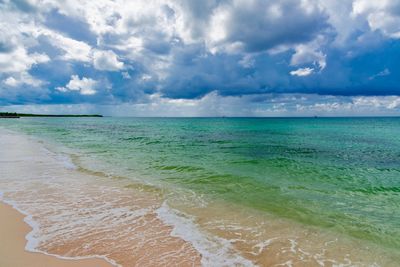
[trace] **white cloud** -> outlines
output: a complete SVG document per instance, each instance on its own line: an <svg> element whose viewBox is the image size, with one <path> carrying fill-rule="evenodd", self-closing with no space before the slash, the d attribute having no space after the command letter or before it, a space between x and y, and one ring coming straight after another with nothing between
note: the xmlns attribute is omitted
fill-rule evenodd
<svg viewBox="0 0 400 267"><path fill-rule="evenodd" d="M114 52L110 50L104 51L99 50L95 50L93 53L93 64L96 69L100 70L117 71L123 68L124 66L123 62L119 61L117 56Z"/></svg>
<svg viewBox="0 0 400 267"><path fill-rule="evenodd" d="M91 61L91 46L87 44L84 42L65 37L59 34L52 34L52 44L63 50L65 52L63 56L61 57L65 60L73 60L87 62Z"/></svg>
<svg viewBox="0 0 400 267"><path fill-rule="evenodd" d="M33 53L29 54L24 47L19 47L8 53L0 53L0 72L7 73L15 73L27 71L34 65L47 62L51 59L45 54L41 53Z"/></svg>
<svg viewBox="0 0 400 267"><path fill-rule="evenodd" d="M55 59L58 65L54 67L54 72L67 79L74 73L67 85L56 89L61 92L75 91L85 95L95 94L100 80L104 82L106 74L97 71L120 71L125 85L114 89L109 96L126 102L153 91L173 97L200 97L214 89L225 95L269 92L281 88L293 88L299 85L308 92L323 92L338 85L337 89L350 88L357 82L357 68L351 68L351 57L365 46L386 42L388 38L400 38L400 2L396 0L371 1L367 0L336 1L332 0L289 0L273 1L251 0L205 0L201 2L181 0L103 0L93 1L71 0L31 1L32 11L20 11L13 1L0 1L0 28L6 30L0 31L0 82L8 91L24 85L40 86L44 83L28 73L34 66ZM392 66L390 59L382 58L382 65L376 66L381 71L371 76L363 82L376 84L391 72L384 66ZM99 81L86 77L78 72L82 69L99 77ZM73 26L77 22L88 28L81 31L69 25L69 20ZM314 74L307 79L293 79L289 75L303 77ZM395 79L396 68L392 68L393 75L384 79ZM110 83L119 76L109 75ZM175 92L168 94L168 88L177 88ZM340 79L330 79L329 72ZM181 93L191 90L195 93ZM331 110L336 104L330 103ZM60 79L54 79L54 85ZM77 97L71 101L80 101Z"/></svg>
<svg viewBox="0 0 400 267"><path fill-rule="evenodd" d="M37 38L43 36L47 37L51 45L63 51L63 53L60 58L66 61L78 61L92 63L95 68L99 70L117 71L123 68L124 64L118 60L118 56L111 50L105 50L95 49L85 42L72 39L50 29L43 27L37 27L33 29L28 27L31 32Z"/></svg>
<svg viewBox="0 0 400 267"><path fill-rule="evenodd" d="M22 72L16 73L15 73L4 80L3 81L4 84L11 87L17 87L26 84L26 85L30 85L36 87L43 85L45 82L35 78L25 71Z"/></svg>
<svg viewBox="0 0 400 267"><path fill-rule="evenodd" d="M42 37L46 37L50 44L63 52L60 58L64 60L74 60L79 61L88 62L92 60L91 55L92 50L91 46L84 42L73 39L65 36L55 31L49 29L43 26L37 25L25 25L23 28L23 32L27 33L37 38Z"/></svg>
<svg viewBox="0 0 400 267"><path fill-rule="evenodd" d="M306 115L333 116L397 116L400 109L400 96L368 96L352 97L324 96L308 95L308 101L297 101L295 107L298 113Z"/></svg>
<svg viewBox="0 0 400 267"><path fill-rule="evenodd" d="M98 82L97 81L90 78L82 77L82 79L77 75L73 75L72 74L71 79L65 87L58 87L55 89L61 92L75 91L79 91L80 94L85 95L92 95L96 93L95 89L98 84Z"/></svg>
<svg viewBox="0 0 400 267"><path fill-rule="evenodd" d="M262 95L250 95L241 97L235 96L223 97L214 92L212 92L202 98L189 100L185 99L169 99L163 98L158 94L150 95L148 102L138 103L126 103L111 105L81 104L51 105L38 105L8 106L6 110L30 113L79 114L92 114L97 113L105 115L118 116L222 116L332 116L377 116L398 115L400 108L400 97L396 96L345 97L296 94L283 94L276 96L268 94ZM255 97L259 101L254 101Z"/></svg>
<svg viewBox="0 0 400 267"><path fill-rule="evenodd" d="M343 1L327 0L323 1L323 0L318 2L323 8L328 15L328 20L331 26L335 31L335 39L331 43L331 45L342 47L347 45L350 36L355 32L364 30L364 22L361 20L351 16L352 10L352 6L353 0Z"/></svg>
<svg viewBox="0 0 400 267"><path fill-rule="evenodd" d="M323 37L320 36L320 38L318 38L312 42L307 44L300 44L296 46L295 47L295 51L296 51L292 56L290 63L291 66L297 66L305 64L311 64L318 68L321 72L327 65L326 60L326 55L322 53L319 49L320 45L321 47L321 42L323 42Z"/></svg>
<svg viewBox="0 0 400 267"><path fill-rule="evenodd" d="M254 67L255 62L254 58L250 55L245 55L238 63L244 68L250 68Z"/></svg>
<svg viewBox="0 0 400 267"><path fill-rule="evenodd" d="M19 81L18 81L13 77L9 77L3 81L3 83L9 86L14 87L18 86L20 84Z"/></svg>
<svg viewBox="0 0 400 267"><path fill-rule="evenodd" d="M398 96L384 96L380 97L376 96L367 97L363 96L364 97L354 97L353 102L353 104L359 107L363 106L366 107L380 108L384 108L392 110L395 109L400 108L400 97Z"/></svg>
<svg viewBox="0 0 400 267"><path fill-rule="evenodd" d="M82 41L78 41L68 37L62 35L54 31L50 30L46 28L38 28L35 33L38 37L40 36L44 36L48 37L51 44L64 52L64 53L61 57L61 59L68 61L72 60L77 61L92 63L95 68L99 70L114 71L122 70L124 66L123 62L119 61L118 56L111 50L106 50L94 49L88 44Z"/></svg>
<svg viewBox="0 0 400 267"><path fill-rule="evenodd" d="M396 0L384 0L380 1L360 0L355 0L353 3L353 9L352 14L354 17L363 16L367 21L370 28L374 31L379 30L386 36L396 39L400 39L400 14L398 11L400 8L400 2Z"/></svg>
<svg viewBox="0 0 400 267"><path fill-rule="evenodd" d="M311 75L314 71L314 69L312 68L308 68L309 67L305 68L300 68L296 70L290 72L291 75L294 76L301 76L299 77Z"/></svg>

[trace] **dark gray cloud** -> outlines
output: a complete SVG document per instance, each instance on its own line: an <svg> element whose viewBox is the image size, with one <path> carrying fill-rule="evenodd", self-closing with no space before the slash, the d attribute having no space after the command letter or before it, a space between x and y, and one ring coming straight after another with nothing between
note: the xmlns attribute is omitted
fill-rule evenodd
<svg viewBox="0 0 400 267"><path fill-rule="evenodd" d="M96 36L90 29L90 25L84 21L80 19L73 17L69 17L59 13L57 10L53 10L46 14L44 25L49 28L62 33L69 37L79 41L83 41L88 43L92 45L96 45Z"/></svg>
<svg viewBox="0 0 400 267"><path fill-rule="evenodd" d="M226 36L224 41L231 43L238 42L242 43L247 52L255 52L262 51L283 45L290 45L307 42L316 37L316 35L321 34L329 28L327 21L328 17L320 8L311 1L306 5L302 1L288 0L282 1L250 1L251 4L245 5L238 4L233 6L228 5L224 8L226 13L227 18L223 20L226 25Z"/></svg>
<svg viewBox="0 0 400 267"><path fill-rule="evenodd" d="M5 104L43 103L89 103L93 104L132 103L150 103L155 100L178 104L210 98L247 99L243 103L265 103L256 96L283 99L280 95L301 94L345 96L400 95L400 42L400 5L398 1L385 1L378 5L366 0L353 0L347 3L328 0L284 0L280 1L260 0L211 0L199 1L181 0L117 1L105 0L76 2L72 1L39 1L34 5L27 1L0 1L1 30L0 35L0 103ZM314 96L310 101L317 101Z"/></svg>

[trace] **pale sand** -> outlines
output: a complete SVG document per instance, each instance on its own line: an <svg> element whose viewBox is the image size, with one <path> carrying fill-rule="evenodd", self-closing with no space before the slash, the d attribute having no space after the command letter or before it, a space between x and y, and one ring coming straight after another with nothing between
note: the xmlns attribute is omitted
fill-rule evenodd
<svg viewBox="0 0 400 267"><path fill-rule="evenodd" d="M71 260L63 259L39 253L29 252L24 249L27 241L24 237L33 229L23 221L24 216L10 206L0 202L0 266L3 267L76 267L98 267L113 266L103 259L87 259Z"/></svg>
<svg viewBox="0 0 400 267"><path fill-rule="evenodd" d="M65 256L71 258L80 258L95 255L104 256L122 266L200 266L202 257L192 244L179 237L172 235L173 227L164 223L158 216L158 211L164 201L158 191L144 190L142 186L137 187L132 181L115 179L70 167L71 163L61 155L48 150L40 141L0 129L0 198L29 215L29 221L35 224L33 233L28 243L29 247L54 255ZM0 262L0 267L15 266L15 264L5 265ZM24 249L25 242L19 246ZM21 236L30 231L26 230ZM0 213L0 218L5 217Z"/></svg>

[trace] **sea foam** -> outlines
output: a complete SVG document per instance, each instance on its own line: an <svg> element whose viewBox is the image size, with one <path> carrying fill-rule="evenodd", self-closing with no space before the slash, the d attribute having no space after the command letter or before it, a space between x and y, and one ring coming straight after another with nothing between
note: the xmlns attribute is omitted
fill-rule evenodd
<svg viewBox="0 0 400 267"><path fill-rule="evenodd" d="M165 200L159 209L156 210L157 215L164 223L172 226L173 228L171 235L182 238L184 240L191 243L195 248L195 249L201 253L202 257L202 264L205 266L255 266L252 262L243 257L233 248L228 240L214 236L208 235L199 229L196 225L193 218L177 210L170 207Z"/></svg>

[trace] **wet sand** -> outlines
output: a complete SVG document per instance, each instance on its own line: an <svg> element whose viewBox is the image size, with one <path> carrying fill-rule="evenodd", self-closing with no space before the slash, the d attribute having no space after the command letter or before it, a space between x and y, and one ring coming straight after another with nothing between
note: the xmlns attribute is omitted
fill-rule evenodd
<svg viewBox="0 0 400 267"><path fill-rule="evenodd" d="M5 267L24 267L28 266L33 267L77 267L81 266L90 267L100 267L113 266L103 259L85 259L73 260L61 259L54 256L51 256L40 253L29 252L24 249L27 241L24 237L33 229L23 221L24 216L10 206L0 202L0 218L1 216L0 225L0 266Z"/></svg>
<svg viewBox="0 0 400 267"><path fill-rule="evenodd" d="M46 149L41 143L16 134L0 131L0 183L0 198L28 216L26 220L33 229L25 241L26 234L31 231L29 227L24 231L13 231L21 234L21 254L25 246L30 250L42 251L49 254L70 258L84 258L99 255L122 266L200 266L201 256L190 243L179 237L171 235L173 228L158 218L157 211L164 201L157 192L133 184L130 180L122 181L80 171L58 155ZM59 266L55 265L11 264L0 262L0 266ZM18 260L18 255L10 260ZM83 265L87 266L103 266L101 265ZM9 216L1 214L1 218ZM5 232L14 232L7 229Z"/></svg>

